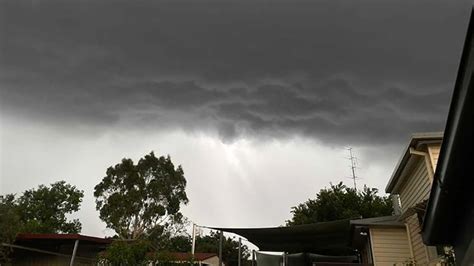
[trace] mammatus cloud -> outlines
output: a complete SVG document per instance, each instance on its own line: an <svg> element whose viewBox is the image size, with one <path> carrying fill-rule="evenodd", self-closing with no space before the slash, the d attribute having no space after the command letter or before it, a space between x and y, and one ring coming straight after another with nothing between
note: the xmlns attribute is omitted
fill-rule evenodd
<svg viewBox="0 0 474 266"><path fill-rule="evenodd" d="M226 142L244 136L265 137L283 137L296 134L331 142L373 143L397 141L413 131L442 130L448 106L469 10L467 2L455 4L447 1L438 1L426 3L372 2L354 4L338 1L302 2L286 1L265 2L229 1L222 2L150 1L135 3L127 1L7 1L2 4L4 8L0 86L2 112L6 116L40 119L51 123L99 126L145 127L153 130L167 128L217 132Z"/></svg>

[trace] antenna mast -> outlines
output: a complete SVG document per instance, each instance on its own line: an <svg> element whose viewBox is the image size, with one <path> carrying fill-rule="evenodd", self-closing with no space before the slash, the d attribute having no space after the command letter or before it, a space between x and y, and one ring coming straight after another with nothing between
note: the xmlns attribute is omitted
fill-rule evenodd
<svg viewBox="0 0 474 266"><path fill-rule="evenodd" d="M348 158L351 162L351 163L350 167L352 172L352 175L351 179L353 179L354 187L354 188L357 192L357 188L356 179L358 179L357 175L356 177L355 169L357 168L357 158L353 155L352 151L352 147L350 147L346 149L349 150L350 157Z"/></svg>

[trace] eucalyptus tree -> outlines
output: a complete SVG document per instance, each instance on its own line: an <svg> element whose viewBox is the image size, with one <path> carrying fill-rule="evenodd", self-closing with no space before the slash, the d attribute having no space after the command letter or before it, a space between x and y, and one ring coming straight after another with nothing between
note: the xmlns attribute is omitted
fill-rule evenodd
<svg viewBox="0 0 474 266"><path fill-rule="evenodd" d="M100 214L100 218L106 223L107 227L113 229L121 239L138 239L153 235L158 235L164 232L173 224L182 222L183 217L180 211L181 204L188 204L188 199L185 191L186 185L186 180L181 166L175 167L169 156L162 156L158 157L152 152L142 158L135 164L131 159L125 158L119 163L108 168L101 182L95 186L96 207Z"/></svg>

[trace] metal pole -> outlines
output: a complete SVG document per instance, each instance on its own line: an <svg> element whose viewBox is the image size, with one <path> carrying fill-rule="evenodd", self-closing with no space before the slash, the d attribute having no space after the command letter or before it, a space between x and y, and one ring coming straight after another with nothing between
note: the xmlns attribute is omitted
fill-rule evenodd
<svg viewBox="0 0 474 266"><path fill-rule="evenodd" d="M352 176L354 184L354 188L357 192L356 177L357 179L355 172L356 165L354 159L355 159L354 155L353 157L352 148L347 149L350 151L351 168L352 172Z"/></svg>
<svg viewBox="0 0 474 266"><path fill-rule="evenodd" d="M252 250L252 266L255 266L256 252L255 250Z"/></svg>
<svg viewBox="0 0 474 266"><path fill-rule="evenodd" d="M220 231L219 242L219 266L222 266L222 249L223 235L223 231Z"/></svg>
<svg viewBox="0 0 474 266"><path fill-rule="evenodd" d="M238 266L241 266L241 239L239 236L239 240L238 253Z"/></svg>
<svg viewBox="0 0 474 266"><path fill-rule="evenodd" d="M192 249L191 254L192 252L192 256L194 259L195 250L196 234L195 224L193 222L192 235Z"/></svg>
<svg viewBox="0 0 474 266"><path fill-rule="evenodd" d="M77 250L79 244L79 240L77 240L79 239L75 240L75 242L72 255L70 262L70 266L73 266L74 264L74 260L76 256Z"/></svg>

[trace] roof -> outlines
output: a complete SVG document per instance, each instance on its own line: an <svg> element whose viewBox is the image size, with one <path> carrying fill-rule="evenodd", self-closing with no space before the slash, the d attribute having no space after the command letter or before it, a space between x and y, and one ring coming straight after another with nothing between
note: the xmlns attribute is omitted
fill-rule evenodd
<svg viewBox="0 0 474 266"><path fill-rule="evenodd" d="M193 257L193 255L190 253L178 252L173 252L169 254L171 257L177 261L190 261ZM194 260L197 261L203 261L210 258L215 257L217 257L217 254L213 253L195 253L194 255Z"/></svg>
<svg viewBox="0 0 474 266"><path fill-rule="evenodd" d="M112 242L112 239L108 239L89 236L78 234L45 234L25 233L21 233L16 236L16 241L34 241L47 240L68 241L73 241L78 240L92 243L103 244L108 244Z"/></svg>
<svg viewBox="0 0 474 266"><path fill-rule="evenodd" d="M324 222L286 227L252 228L228 228L210 227L208 228L237 234L244 237L257 246L263 251L284 251L292 253L305 252L312 252L324 255L341 255L349 251L350 233L350 219Z"/></svg>
<svg viewBox="0 0 474 266"><path fill-rule="evenodd" d="M422 232L424 243L430 245L453 244L458 235L469 237L461 232L465 226L470 227L474 216L474 198L471 193L474 183L472 176L472 166L474 155L474 124L472 119L474 115L474 19L474 10L472 12L467 32L460 64L457 75L445 130L445 136L438 160L424 221Z"/></svg>
<svg viewBox="0 0 474 266"><path fill-rule="evenodd" d="M399 221L399 216L384 216L382 217L378 217L361 219L353 220L350 221L350 224L354 226L382 226L401 227L405 227L404 223Z"/></svg>
<svg viewBox="0 0 474 266"><path fill-rule="evenodd" d="M410 148L414 148L416 149L419 145L428 143L437 142L441 143L443 136L443 132L427 132L425 133L416 133L412 134L411 138L409 143L405 149L403 154L396 166L392 175L385 189L386 193L392 193L396 185L400 180L400 178L411 157Z"/></svg>

